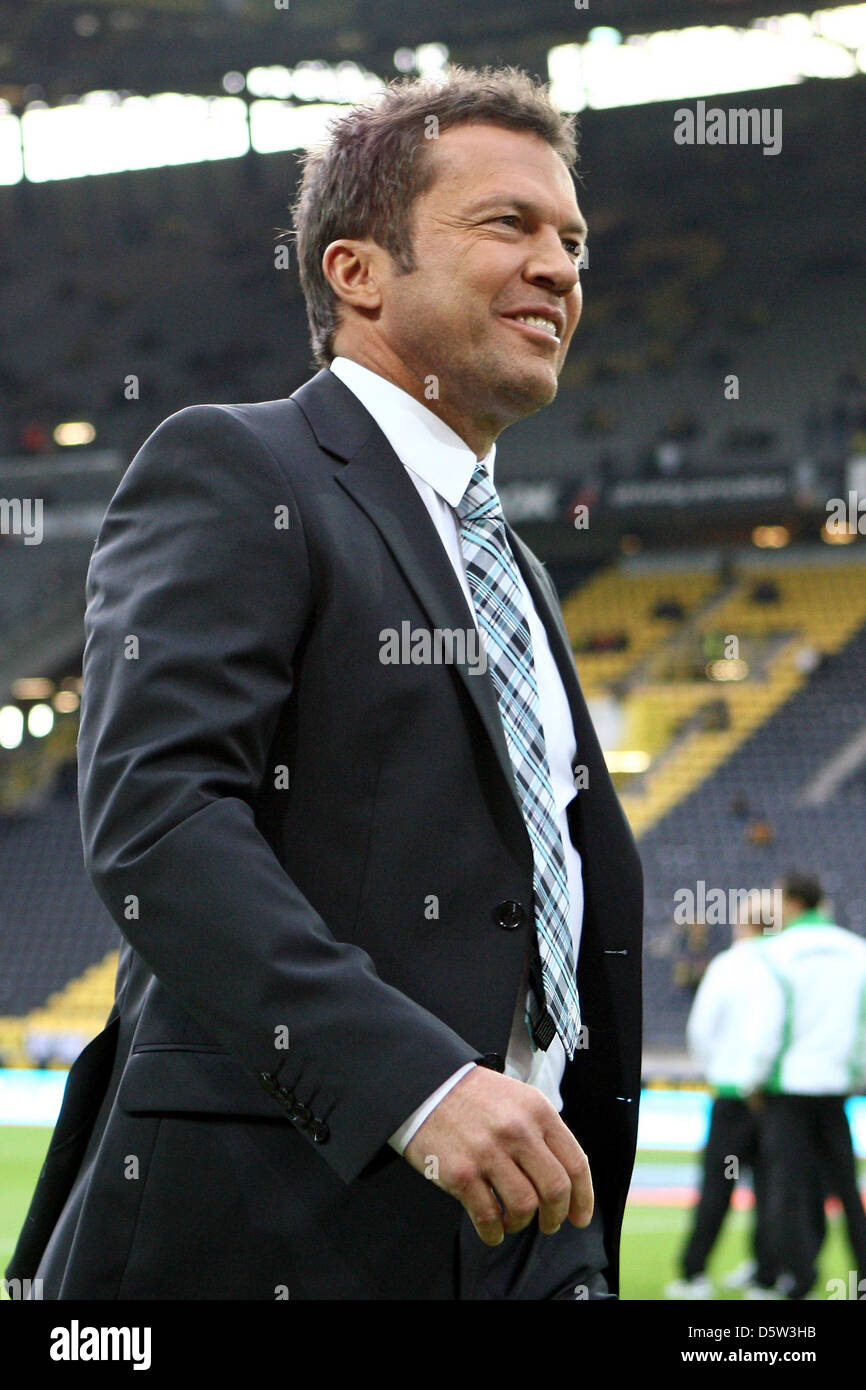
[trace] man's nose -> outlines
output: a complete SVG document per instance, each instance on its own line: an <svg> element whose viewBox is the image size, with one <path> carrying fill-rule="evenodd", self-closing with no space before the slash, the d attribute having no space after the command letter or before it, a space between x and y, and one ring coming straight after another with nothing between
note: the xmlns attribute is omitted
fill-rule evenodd
<svg viewBox="0 0 866 1390"><path fill-rule="evenodd" d="M543 279L558 295L565 297L574 289L579 280L579 267L576 261L566 250L561 241L554 234L533 248L527 260L526 277L536 283Z"/></svg>

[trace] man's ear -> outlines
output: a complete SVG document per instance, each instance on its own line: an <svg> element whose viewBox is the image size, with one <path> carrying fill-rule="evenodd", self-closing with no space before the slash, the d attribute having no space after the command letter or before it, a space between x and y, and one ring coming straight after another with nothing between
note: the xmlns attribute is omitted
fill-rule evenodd
<svg viewBox="0 0 866 1390"><path fill-rule="evenodd" d="M374 255L369 240L353 240L343 238L330 243L323 254L322 270L338 299L363 311L381 308L382 297Z"/></svg>

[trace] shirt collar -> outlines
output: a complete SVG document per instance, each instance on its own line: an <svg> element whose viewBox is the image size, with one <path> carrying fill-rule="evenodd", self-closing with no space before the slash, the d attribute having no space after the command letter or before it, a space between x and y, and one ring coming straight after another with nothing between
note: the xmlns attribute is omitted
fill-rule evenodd
<svg viewBox="0 0 866 1390"><path fill-rule="evenodd" d="M787 925L786 930L799 926L817 924L831 924L831 918L825 913L816 907L815 909L807 910L790 921Z"/></svg>
<svg viewBox="0 0 866 1390"><path fill-rule="evenodd" d="M469 485L478 462L472 449L439 417L404 390L377 373L357 362L342 356L336 356L329 367L357 397L373 417L404 466L429 485L452 507L457 508ZM492 482L496 448L495 443L482 461Z"/></svg>

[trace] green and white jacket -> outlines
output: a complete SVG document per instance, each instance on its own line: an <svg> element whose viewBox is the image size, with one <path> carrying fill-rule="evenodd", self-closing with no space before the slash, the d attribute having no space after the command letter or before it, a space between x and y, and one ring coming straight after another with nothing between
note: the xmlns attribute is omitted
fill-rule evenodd
<svg viewBox="0 0 866 1390"><path fill-rule="evenodd" d="M818 910L802 914L777 935L765 936L756 943L766 968L765 985L759 1004L750 1011L744 1048L747 1058L740 1081L748 1089L760 1088L773 1092L810 1095L849 1094L866 1088L866 940L834 924Z"/></svg>

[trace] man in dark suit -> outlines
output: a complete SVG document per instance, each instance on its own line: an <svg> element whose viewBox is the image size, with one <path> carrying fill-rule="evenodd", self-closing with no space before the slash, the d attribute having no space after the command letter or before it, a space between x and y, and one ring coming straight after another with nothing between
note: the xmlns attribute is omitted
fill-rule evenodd
<svg viewBox="0 0 866 1390"><path fill-rule="evenodd" d="M578 263L586 228L573 195L574 127L525 74L453 71L443 85L393 84L381 102L347 115L307 162L294 218L318 374L287 399L255 405L190 407L167 419L136 455L109 507L90 563L79 756L81 821L87 870L125 937L110 1022L72 1069L58 1126L9 1274L42 1278L46 1298L596 1299L617 1294L619 1231L634 1156L640 1077L640 864L589 719L551 579L502 518L492 478L496 435L550 400L581 310Z"/></svg>

